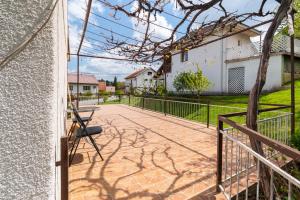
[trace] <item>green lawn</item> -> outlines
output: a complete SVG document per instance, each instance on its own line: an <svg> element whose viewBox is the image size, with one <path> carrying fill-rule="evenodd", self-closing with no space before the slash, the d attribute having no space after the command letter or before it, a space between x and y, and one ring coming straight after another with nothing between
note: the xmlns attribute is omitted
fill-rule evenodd
<svg viewBox="0 0 300 200"><path fill-rule="evenodd" d="M284 89L279 91L261 95L260 102L263 103L268 103L283 104L290 105L291 101L290 94L291 90L289 89ZM295 110L296 128L296 135L293 141L295 146L299 149L300 149L300 80L295 81L295 99L296 107L295 105L296 112ZM212 96L208 97L204 97L204 99L209 100L215 101L222 100L221 104L229 105L234 106L243 107L247 106L248 96ZM288 109L284 111L290 111L290 109ZM289 85L286 85L287 88L289 88Z"/></svg>
<svg viewBox="0 0 300 200"><path fill-rule="evenodd" d="M172 115L203 123L207 123L207 109L206 105L198 106L192 104L178 103L172 103L162 104L161 101L153 99L155 100L147 100L144 105L146 109L161 112L165 112ZM211 103L210 110L210 124L217 125L217 115L235 112L239 112L245 110L247 107L248 95L244 95L242 96L203 96L199 99L202 101L207 101L208 99ZM260 102L265 103L283 104L290 105L290 89L284 89L279 91L261 95ZM296 83L296 137L294 140L294 144L300 149L300 87L300 79ZM131 97L131 105L139 107L143 107L141 98L137 97ZM269 112L261 114L260 118L265 118L279 114L277 113L272 113ZM238 117L233 119L240 123L245 123L245 117ZM291 110L287 109L283 110L288 112ZM123 100L121 101L124 103L128 103ZM186 101L189 99L181 100L182 101ZM288 84L285 88L289 88ZM242 109L233 108L238 107Z"/></svg>

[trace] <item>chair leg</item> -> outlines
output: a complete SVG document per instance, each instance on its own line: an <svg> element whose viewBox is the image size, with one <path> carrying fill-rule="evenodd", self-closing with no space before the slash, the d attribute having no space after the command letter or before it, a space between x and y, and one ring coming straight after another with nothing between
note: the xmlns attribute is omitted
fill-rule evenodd
<svg viewBox="0 0 300 200"><path fill-rule="evenodd" d="M76 124L76 122L73 122L71 126L67 135L69 137L69 141L74 131Z"/></svg>
<svg viewBox="0 0 300 200"><path fill-rule="evenodd" d="M73 145L71 150L70 153L69 158L70 156L69 165L70 166L71 166L73 159L75 155L80 142L81 138L76 138ZM74 152L72 156L72 154L74 147L75 146L76 146ZM77 139L78 141L76 145L76 143Z"/></svg>
<svg viewBox="0 0 300 200"><path fill-rule="evenodd" d="M97 145L94 140L91 136L88 136L93 145L100 157L102 161L104 160Z"/></svg>

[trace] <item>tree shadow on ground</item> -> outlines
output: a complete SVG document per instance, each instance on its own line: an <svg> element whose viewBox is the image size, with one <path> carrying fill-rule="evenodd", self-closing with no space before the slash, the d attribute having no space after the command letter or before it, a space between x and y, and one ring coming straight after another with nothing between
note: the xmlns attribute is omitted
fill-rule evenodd
<svg viewBox="0 0 300 200"><path fill-rule="evenodd" d="M187 166L198 167L200 171L194 171L189 168L180 170L179 163L175 161L175 157L170 153L175 146L169 145L163 145L158 141L152 141L147 136L151 130L144 127L139 124L139 128L133 128L129 127L125 129L120 129L114 124L114 120L105 120L105 130L101 137L97 138L97 142L107 141L101 144L101 150L107 150L105 156L104 161L100 164L97 158L98 154L94 153L89 167L86 171L84 178L71 179L70 184L85 180L88 184L73 189L69 192L75 192L86 191L86 189L98 190L97 198L102 199L125 200L140 198L149 198L154 200L159 199L165 199L175 194L180 193L196 184L213 179L215 176L215 172L201 174L201 169L207 168L211 169L215 169L215 160L193 149L161 135L159 135L170 143L184 148L199 155L198 159L187 163ZM132 191L129 186L123 183L129 180L136 180L132 178L144 174L149 168L160 171L167 175L170 181L166 184L162 185L162 187L155 191L145 187L141 187L137 190ZM111 167L116 165L113 158L120 157L120 153L124 162L132 163L133 168L117 176L114 181L110 176L115 169ZM183 184L178 184L187 176L192 176L194 173L196 177ZM163 158L164 165L155 157L158 157ZM97 178L92 172L99 169ZM150 160L151 167L149 163L145 163L145 159ZM206 194L199 191L199 197ZM123 151L128 153L128 155L122 155ZM135 155L130 155L131 150ZM150 148L151 144L156 147ZM122 166L122 163L117 164ZM105 137L106 141L102 138ZM189 159L187 154L187 160Z"/></svg>

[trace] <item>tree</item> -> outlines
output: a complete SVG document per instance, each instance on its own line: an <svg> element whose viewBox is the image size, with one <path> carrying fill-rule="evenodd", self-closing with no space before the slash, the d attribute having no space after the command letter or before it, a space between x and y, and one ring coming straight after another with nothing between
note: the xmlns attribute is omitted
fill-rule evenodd
<svg viewBox="0 0 300 200"><path fill-rule="evenodd" d="M119 90L125 90L125 82L117 82L117 87L115 87Z"/></svg>
<svg viewBox="0 0 300 200"><path fill-rule="evenodd" d="M294 22L295 38L296 38L300 39L300 0L294 0L293 4L294 8L297 12L295 14L294 18ZM288 26L286 25L282 30L280 33L284 35L288 35Z"/></svg>
<svg viewBox="0 0 300 200"><path fill-rule="evenodd" d="M262 54L260 60L258 72L256 81L249 95L247 112L246 121L247 126L253 130L257 131L257 119L258 103L261 92L264 85L266 81L266 77L270 55L273 39L274 34L284 18L290 7L292 0L282 0L280 5L274 18L266 34L263 44L262 50ZM270 187L274 187L270 185L270 173L268 169L267 169L265 165L260 165L260 177L262 184L262 186L266 199L269 199L270 195ZM250 138L251 146L255 151L264 156L264 152L262 146L260 142L251 137Z"/></svg>
<svg viewBox="0 0 300 200"><path fill-rule="evenodd" d="M98 0L113 11L112 16L116 21L120 18L117 14L121 13L131 18L138 24L144 24L144 31L140 40L129 43L126 39L122 40L112 34L112 38L107 40L107 50L117 50L118 54L129 58L138 62L147 62L156 61L157 56L160 59L170 52L198 47L206 37L214 34L216 29L222 32L222 36L225 37L229 35L235 27L238 24L254 17L259 20L264 20L266 16L274 16L269 27L264 39L262 52L256 82L250 93L247 114L247 127L257 131L257 114L259 97L266 80L266 76L272 43L274 34L289 10L292 0L275 0L281 4L276 12L265 7L267 0L263 0L259 1L258 6L249 11L241 12L228 10L223 4L223 0L196 1L192 0L155 0L151 1L139 0L133 0L126 3L113 3L107 0ZM177 22L172 28L164 27L156 23L157 16L163 13L166 14L166 7L171 3L175 3L177 8L183 13L181 17L176 16ZM262 187L267 200L270 196L270 177L267 169L261 165L260 178L262 182ZM153 26L159 27L170 31L169 37L159 38L153 33ZM263 151L260 143L252 138L250 138L252 148L263 156ZM215 15L214 19L207 17L205 13L210 10L218 11L219 13ZM186 86L182 83L178 82L177 88L182 91ZM181 34L180 40L176 40L176 34ZM190 79L182 79L188 84ZM202 19L201 23L196 20ZM188 76L188 74L184 74L183 77Z"/></svg>
<svg viewBox="0 0 300 200"><path fill-rule="evenodd" d="M182 72L177 75L174 80L173 84L176 90L180 92L185 91L191 91L192 93L196 93L198 96L204 91L208 89L211 84L207 78L203 75L202 71L198 68L197 72L195 73L194 73L190 71L186 72Z"/></svg>
<svg viewBox="0 0 300 200"><path fill-rule="evenodd" d="M113 85L113 87L114 85L117 90L117 85L118 87L117 82L117 77L115 76L114 78Z"/></svg>
<svg viewBox="0 0 300 200"><path fill-rule="evenodd" d="M161 96L165 95L167 91L166 90L165 86L162 84L158 84L156 88L156 94L160 96Z"/></svg>
<svg viewBox="0 0 300 200"><path fill-rule="evenodd" d="M272 10L267 10L265 7L267 0L261 0L258 6L254 8L252 12L239 12L227 10L223 0L196 1L186 0L155 0L151 1L139 0L132 0L126 3L114 3L119 1L99 0L103 5L112 10L111 16L115 21L127 16L136 23L134 24L143 26L143 32L137 31L143 35L139 40L135 40L130 42L126 39L118 37L112 33L111 37L106 38L107 43L105 47L107 51L112 51L137 62L152 62L156 60L164 54L166 54L175 49L187 49L195 47L201 43L206 37L212 35L216 29L223 32L223 35L230 34L232 29L238 24L254 17L264 17L275 14ZM182 16L175 16L177 21L173 28L165 27L157 23L158 16L163 14L170 15L166 10L170 3L176 4L177 7ZM160 37L158 33L154 31L155 28L170 32L167 37ZM206 16L209 9L218 12L214 19L210 19ZM229 29L224 25L231 24ZM201 17L203 18L201 22L197 21ZM182 38L177 40L177 34Z"/></svg>

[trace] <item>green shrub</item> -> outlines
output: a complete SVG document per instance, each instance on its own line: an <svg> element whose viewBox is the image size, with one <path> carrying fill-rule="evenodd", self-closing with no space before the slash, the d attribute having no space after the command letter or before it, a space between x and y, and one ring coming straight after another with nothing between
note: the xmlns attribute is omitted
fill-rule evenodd
<svg viewBox="0 0 300 200"><path fill-rule="evenodd" d="M196 73L190 71L186 72L182 72L177 75L174 80L173 85L178 92L189 91L196 94L196 95L200 95L201 93L209 88L211 84L208 79L204 76L200 68L199 70L199 67Z"/></svg>
<svg viewBox="0 0 300 200"><path fill-rule="evenodd" d="M110 93L111 92L103 91L99 91L99 94L102 96L109 95Z"/></svg>
<svg viewBox="0 0 300 200"><path fill-rule="evenodd" d="M83 96L92 96L93 95L90 91L86 91L88 92L83 93Z"/></svg>
<svg viewBox="0 0 300 200"><path fill-rule="evenodd" d="M124 91L122 90L116 90L115 93L117 95L123 95L124 93Z"/></svg>

